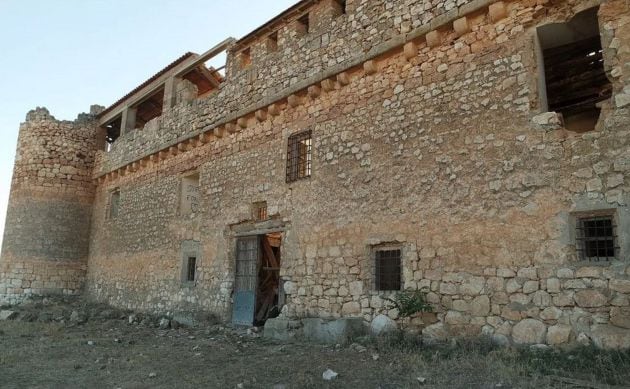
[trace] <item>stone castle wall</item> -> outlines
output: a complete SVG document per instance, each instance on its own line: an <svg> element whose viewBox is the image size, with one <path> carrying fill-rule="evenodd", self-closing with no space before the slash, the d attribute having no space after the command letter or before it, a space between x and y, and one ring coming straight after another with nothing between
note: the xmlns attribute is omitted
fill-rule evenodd
<svg viewBox="0 0 630 389"><path fill-rule="evenodd" d="M313 10L311 34L297 39L288 25L279 31L280 51L264 56L262 40L252 46L252 67L239 69L234 52L228 64L228 78L215 96L183 101L143 128L120 137L110 153L98 153L94 177L99 177L93 208L86 287L89 296L120 306L151 311L205 310L230 318L236 238L270 226L282 231L282 276L288 301L281 314L287 318L357 316L369 321L382 312L397 320L397 312L387 307L385 299L393 294L374 290L372 249L386 244L401 247L403 288L426 288L436 313L412 319L412 324L431 337L487 334L502 342L561 344L578 340L608 347L630 346L630 214L629 209L630 133L629 62L630 10L623 0L602 3L599 16L606 69L614 87L612 100L605 102L596 130L582 135L570 133L545 119L555 115L543 115L535 39L537 25L567 21L578 12L601 2L531 0L500 2L504 7L488 9L489 1L431 3L411 0L396 2L349 2L346 15L336 15L330 2L322 1ZM618 223L619 259L601 263L579 262L575 247L575 216L579 211L614 210ZM313 131L313 173L309 179L285 183L287 136L303 130ZM200 211L189 215L180 208L182 178L199 173ZM195 286L181 281L183 258L192 251L198 258L199 274ZM266 200L271 221L253 221L251 205ZM117 217L110 214L112 193L121 193ZM426 35L438 28L442 38L429 46Z"/></svg>
<svg viewBox="0 0 630 389"><path fill-rule="evenodd" d="M0 264L0 301L14 302L30 295L62 294L74 294L80 291L84 283L89 241L90 218L95 188L92 178L92 169L96 150L97 132L93 116L82 115L75 122L57 121L44 107L29 112L20 129Z"/></svg>

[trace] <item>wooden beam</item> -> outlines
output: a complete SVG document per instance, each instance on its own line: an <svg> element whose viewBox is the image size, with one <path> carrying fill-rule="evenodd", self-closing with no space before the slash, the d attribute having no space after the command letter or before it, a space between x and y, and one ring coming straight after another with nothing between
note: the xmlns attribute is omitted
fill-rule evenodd
<svg viewBox="0 0 630 389"><path fill-rule="evenodd" d="M268 241L266 236L263 236L261 240L263 248L263 250L265 254L269 260L270 265L275 268L280 266L280 265L276 258L271 246Z"/></svg>

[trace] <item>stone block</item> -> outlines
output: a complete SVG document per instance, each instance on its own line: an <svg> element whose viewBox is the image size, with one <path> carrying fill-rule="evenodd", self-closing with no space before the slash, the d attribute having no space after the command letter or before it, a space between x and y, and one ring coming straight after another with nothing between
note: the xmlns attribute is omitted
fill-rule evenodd
<svg viewBox="0 0 630 389"><path fill-rule="evenodd" d="M591 332L591 338L593 342L597 347L607 349L626 349L630 348L630 329L621 328L610 325L603 324L593 325Z"/></svg>
<svg viewBox="0 0 630 389"><path fill-rule="evenodd" d="M344 303L341 310L341 315L346 316L356 315L360 314L361 308L359 303L355 301L349 301L351 302Z"/></svg>
<svg viewBox="0 0 630 389"><path fill-rule="evenodd" d="M471 31L471 27L468 18L465 16L455 20L453 23L453 27L455 31L457 36L460 37Z"/></svg>
<svg viewBox="0 0 630 389"><path fill-rule="evenodd" d="M363 64L363 68L365 72L367 75L371 75L377 73L378 69L376 62L373 60L368 60Z"/></svg>
<svg viewBox="0 0 630 389"><path fill-rule="evenodd" d="M280 113L280 108L278 104L272 104L267 107L267 109L268 113L273 116L278 116Z"/></svg>
<svg viewBox="0 0 630 389"><path fill-rule="evenodd" d="M561 284L559 279L555 278L549 278L546 283L546 287L548 292L551 293L559 293Z"/></svg>
<svg viewBox="0 0 630 389"><path fill-rule="evenodd" d="M255 116L258 122L264 122L267 118L267 111L260 109L255 112Z"/></svg>
<svg viewBox="0 0 630 389"><path fill-rule="evenodd" d="M507 17L507 9L504 1L499 1L495 3L490 5L489 8L488 16L491 22L495 23Z"/></svg>
<svg viewBox="0 0 630 389"><path fill-rule="evenodd" d="M343 343L352 338L364 335L366 331L362 318L345 318L330 320L319 318L308 318L302 320L303 327L302 332L303 336L308 340L330 344Z"/></svg>
<svg viewBox="0 0 630 389"><path fill-rule="evenodd" d="M273 318L269 319L265 322L263 333L264 337L281 341L286 341L293 337L289 328L289 319Z"/></svg>
<svg viewBox="0 0 630 389"><path fill-rule="evenodd" d="M370 330L373 335L378 336L388 334L397 331L398 327L396 322L387 316L382 314L375 317L372 321L370 325Z"/></svg>
<svg viewBox="0 0 630 389"><path fill-rule="evenodd" d="M294 108L298 107L302 102L302 101L301 97L295 94L292 94L288 96L287 100L289 105Z"/></svg>
<svg viewBox="0 0 630 389"><path fill-rule="evenodd" d="M315 85L312 85L308 87L308 94L313 100L321 95L321 89L319 86Z"/></svg>
<svg viewBox="0 0 630 389"><path fill-rule="evenodd" d="M532 280L538 280L537 271L535 267L530 267L528 268L523 268L519 269L517 273L517 277Z"/></svg>
<svg viewBox="0 0 630 389"><path fill-rule="evenodd" d="M464 280L460 286L460 293L464 295L468 295L475 296L480 294L484 287L485 283L485 278L483 277L470 276Z"/></svg>
<svg viewBox="0 0 630 389"><path fill-rule="evenodd" d="M618 279L611 279L609 284L609 288L614 291L622 293L630 294L630 280Z"/></svg>
<svg viewBox="0 0 630 389"><path fill-rule="evenodd" d="M418 55L418 46L413 42L407 42L404 46L403 51L404 55L407 60L410 60Z"/></svg>
<svg viewBox="0 0 630 389"><path fill-rule="evenodd" d="M568 342L571 334L572 328L567 325L557 324L559 325L549 326L547 333L547 344L552 345L564 344Z"/></svg>
<svg viewBox="0 0 630 389"><path fill-rule="evenodd" d="M618 327L627 328L625 329L630 329L630 307L612 307L610 311L610 323Z"/></svg>
<svg viewBox="0 0 630 389"><path fill-rule="evenodd" d="M547 327L541 321L533 319L524 319L515 325L512 330L512 338L516 344L539 344L544 342L547 334Z"/></svg>
<svg viewBox="0 0 630 389"><path fill-rule="evenodd" d="M321 81L321 88L325 91L331 91L335 89L335 82L330 79L326 79Z"/></svg>
<svg viewBox="0 0 630 389"><path fill-rule="evenodd" d="M558 308L554 307L546 307L540 314L540 318L544 320L558 320L561 316L563 311Z"/></svg>
<svg viewBox="0 0 630 389"><path fill-rule="evenodd" d="M470 311L471 315L476 316L487 316L490 312L490 300L487 295L483 295L475 298L470 304Z"/></svg>
<svg viewBox="0 0 630 389"><path fill-rule="evenodd" d="M448 333L443 324L444 323L436 323L426 327L422 330L422 334L426 341L430 343L430 342L443 341L448 338Z"/></svg>
<svg viewBox="0 0 630 389"><path fill-rule="evenodd" d="M426 34L426 39L427 45L431 48L437 47L437 46L441 45L442 41L442 34L439 30L435 30Z"/></svg>
<svg viewBox="0 0 630 389"><path fill-rule="evenodd" d="M350 81L350 78L348 73L346 72L342 72L337 75L337 80L341 86L345 86L349 85Z"/></svg>
<svg viewBox="0 0 630 389"><path fill-rule="evenodd" d="M15 319L18 315L18 312L9 310L1 310L0 313L0 321L4 321L11 320Z"/></svg>
<svg viewBox="0 0 630 389"><path fill-rule="evenodd" d="M576 302L578 306L585 308L591 308L604 306L608 301L608 297L598 290L587 289L576 292L574 297Z"/></svg>

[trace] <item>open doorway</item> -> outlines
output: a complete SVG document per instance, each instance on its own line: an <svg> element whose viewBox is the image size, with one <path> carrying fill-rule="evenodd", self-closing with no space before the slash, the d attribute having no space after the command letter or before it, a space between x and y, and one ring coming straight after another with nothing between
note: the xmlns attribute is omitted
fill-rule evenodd
<svg viewBox="0 0 630 389"><path fill-rule="evenodd" d="M612 94L612 83L608 80L605 70L598 18L597 13L599 8L595 7L579 13L566 23L556 23L542 26L538 28L538 37L544 63L544 76L546 87L544 99L548 104L547 110L562 113L565 129L580 133L594 129L599 118L601 109L599 103L610 98Z"/></svg>
<svg viewBox="0 0 630 389"><path fill-rule="evenodd" d="M264 325L265 321L278 316L284 302L284 295L280 276L282 235L278 232L238 238L236 248L235 283L233 305L233 324L249 326L254 325L259 326Z"/></svg>

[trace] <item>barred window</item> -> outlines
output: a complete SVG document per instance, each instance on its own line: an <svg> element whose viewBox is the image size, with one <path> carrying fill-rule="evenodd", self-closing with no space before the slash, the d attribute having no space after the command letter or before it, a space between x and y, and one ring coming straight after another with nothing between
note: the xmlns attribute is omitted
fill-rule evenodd
<svg viewBox="0 0 630 389"><path fill-rule="evenodd" d="M311 175L312 149L312 144L311 131L307 130L290 136L288 140L287 161L286 180L288 183L312 176Z"/></svg>
<svg viewBox="0 0 630 389"><path fill-rule="evenodd" d="M589 217L582 217L577 220L577 244L576 246L582 260L597 261L604 261L614 259L616 255L616 239L614 219L612 215Z"/></svg>
<svg viewBox="0 0 630 389"><path fill-rule="evenodd" d="M265 201L260 201L262 202L257 202L253 203L252 207L252 211L254 220L258 221L262 221L267 219L268 217L267 206L267 202Z"/></svg>
<svg viewBox="0 0 630 389"><path fill-rule="evenodd" d="M375 289L381 291L401 290L401 249L379 249L375 251Z"/></svg>
<svg viewBox="0 0 630 389"><path fill-rule="evenodd" d="M186 281L192 282L195 281L196 269L196 257L188 257L187 263L186 276Z"/></svg>

